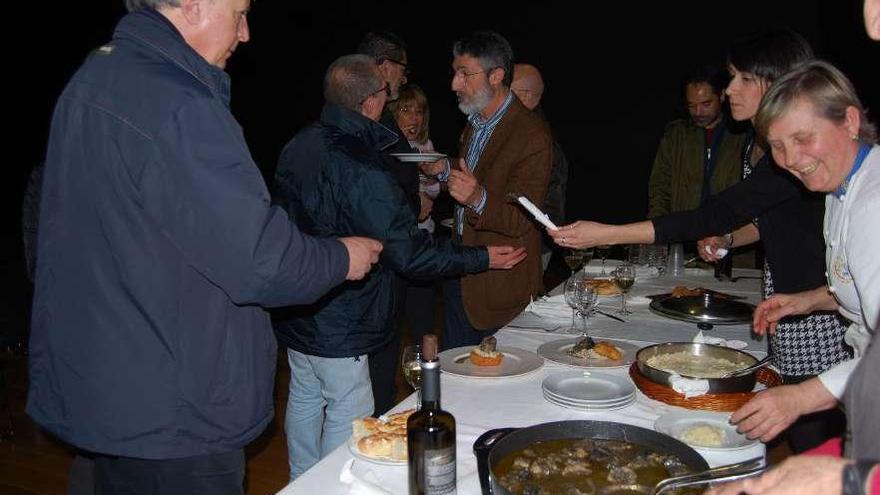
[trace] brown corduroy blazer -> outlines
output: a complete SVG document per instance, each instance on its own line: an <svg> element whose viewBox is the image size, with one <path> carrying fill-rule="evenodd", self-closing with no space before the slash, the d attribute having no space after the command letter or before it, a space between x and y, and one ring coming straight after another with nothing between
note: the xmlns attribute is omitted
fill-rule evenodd
<svg viewBox="0 0 880 495"><path fill-rule="evenodd" d="M542 291L541 254L541 227L525 209L507 196L511 191L526 196L536 205L543 205L550 175L552 158L552 139L547 124L537 115L526 109L515 96L506 113L498 123L480 158L474 173L479 182L487 190L487 202L481 216L468 209L465 217L461 242L468 246L506 245L527 248L527 258L511 270L490 270L482 273L464 276L461 281L463 304L470 323L479 330L504 326L523 310L532 297ZM474 129L468 124L461 137L459 155L465 157Z"/></svg>

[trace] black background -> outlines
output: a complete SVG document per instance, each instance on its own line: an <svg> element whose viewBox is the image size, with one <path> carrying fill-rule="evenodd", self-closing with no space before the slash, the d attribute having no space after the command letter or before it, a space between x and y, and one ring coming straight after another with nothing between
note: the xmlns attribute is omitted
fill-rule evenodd
<svg viewBox="0 0 880 495"><path fill-rule="evenodd" d="M253 156L267 180L271 178L280 149L297 130L317 117L322 104L321 85L324 70L334 58L351 52L368 30L392 30L407 40L413 73L409 79L425 88L432 111L431 134L439 151L452 151L464 122L448 84L452 41L476 29L496 29L512 43L517 61L533 63L542 70L546 85L543 107L571 163L568 198L569 217L621 222L641 219L645 212L647 181L656 146L666 122L681 114L680 81L689 66L713 60L723 61L726 46L734 39L768 26L785 25L805 35L821 58L829 59L850 76L869 110L880 107L880 44L870 42L863 28L861 0L741 0L737 1L597 2L309 2L257 0L249 16L252 41L240 46L227 68L233 80L232 109L245 131ZM21 257L20 203L28 172L43 158L51 113L56 97L89 50L109 40L115 23L125 12L122 0L69 2L25 2L25 12L9 16L5 22L23 25L29 34L9 45L5 79L16 88L7 94L14 115L7 114L8 130L5 194L4 279L15 282L10 287L24 287ZM14 314L21 314L26 292L13 289L12 297L3 298Z"/></svg>

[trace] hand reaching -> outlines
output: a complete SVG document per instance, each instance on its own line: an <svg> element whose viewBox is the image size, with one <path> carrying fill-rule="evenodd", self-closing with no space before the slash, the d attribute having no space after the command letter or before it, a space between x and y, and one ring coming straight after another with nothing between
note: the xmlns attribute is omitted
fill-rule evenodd
<svg viewBox="0 0 880 495"><path fill-rule="evenodd" d="M718 249L729 249L726 240L723 236L711 236L698 240L697 245L698 255L705 261L710 263L720 260L724 256L719 256Z"/></svg>
<svg viewBox="0 0 880 495"><path fill-rule="evenodd" d="M758 477L754 477L714 487L704 495L738 495L742 494L751 495L828 495L839 494L842 490L842 474L844 466L852 462L845 458L839 458L827 456L796 456L786 459L783 463Z"/></svg>
<svg viewBox="0 0 880 495"><path fill-rule="evenodd" d="M837 303L824 286L812 290L791 294L785 294L777 293L758 304L753 314L753 331L757 334L762 334L766 332L774 333L779 321L786 316L795 315L803 315L822 310L833 310L837 309Z"/></svg>
<svg viewBox="0 0 880 495"><path fill-rule="evenodd" d="M525 248L515 248L508 246L487 246L489 257L489 269L510 269L525 259L527 254Z"/></svg>
<svg viewBox="0 0 880 495"><path fill-rule="evenodd" d="M813 378L796 385L782 385L770 388L755 395L752 399L731 415L730 421L737 426L737 430L744 434L750 439L760 439L763 443L771 440L793 423L797 418L803 415L832 408L837 404L837 400L825 387L818 378Z"/></svg>
<svg viewBox="0 0 880 495"><path fill-rule="evenodd" d="M348 251L349 257L349 267L346 280L361 280L371 269L372 265L378 261L379 254L383 248L382 244L375 240L363 237L346 237L339 239L345 246Z"/></svg>
<svg viewBox="0 0 880 495"><path fill-rule="evenodd" d="M570 248L581 249L610 243L607 238L603 237L603 229L607 225L589 221L576 221L574 223L562 226L555 230L548 229L547 233L553 239L555 243L566 248Z"/></svg>

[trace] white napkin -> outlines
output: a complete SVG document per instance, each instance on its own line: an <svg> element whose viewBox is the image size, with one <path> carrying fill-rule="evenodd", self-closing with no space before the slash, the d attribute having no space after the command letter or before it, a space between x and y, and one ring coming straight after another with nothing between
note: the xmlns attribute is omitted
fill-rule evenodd
<svg viewBox="0 0 880 495"><path fill-rule="evenodd" d="M523 205L535 218L540 223L552 230L558 230L558 228L550 219L548 215L543 212L528 199L524 196L519 196L517 199L519 203Z"/></svg>
<svg viewBox="0 0 880 495"><path fill-rule="evenodd" d="M715 250L715 254L720 258L724 258L728 253L728 249L724 248L717 248L719 249ZM704 249L708 254L712 254L712 250L711 246L707 245L703 247L705 248Z"/></svg>
<svg viewBox="0 0 880 495"><path fill-rule="evenodd" d="M361 478L355 475L352 469L354 459L349 459L344 465L340 473L339 478L340 482L349 485L349 493L359 495L393 495L379 485L379 480L371 470L367 470Z"/></svg>
<svg viewBox="0 0 880 495"><path fill-rule="evenodd" d="M560 294L554 296L537 298L532 300L525 310L541 317L570 319L572 316L572 308L565 302L564 295Z"/></svg>
<svg viewBox="0 0 880 495"><path fill-rule="evenodd" d="M735 349L743 349L749 346L747 342L740 340L728 340L717 337L705 336L701 329L693 338L693 343L704 343L718 345Z"/></svg>
<svg viewBox="0 0 880 495"><path fill-rule="evenodd" d="M669 379L673 389L677 392L684 394L686 398L690 398L703 395L707 393L709 389L709 382L705 379L695 379L685 378L677 374L671 374Z"/></svg>

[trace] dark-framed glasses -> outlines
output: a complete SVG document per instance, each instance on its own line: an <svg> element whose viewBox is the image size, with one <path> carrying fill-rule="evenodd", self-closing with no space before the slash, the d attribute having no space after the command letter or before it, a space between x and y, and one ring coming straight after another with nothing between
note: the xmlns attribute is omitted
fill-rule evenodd
<svg viewBox="0 0 880 495"><path fill-rule="evenodd" d="M384 60L386 60L402 67L404 72L404 76L409 76L411 73L411 69L408 64L402 61L397 60L389 58L388 58Z"/></svg>
<svg viewBox="0 0 880 495"><path fill-rule="evenodd" d="M369 98L380 94L383 93L387 96L389 93L390 87L389 83L386 82L382 87L375 91L369 94L364 98L362 99L360 103L362 104Z"/></svg>

